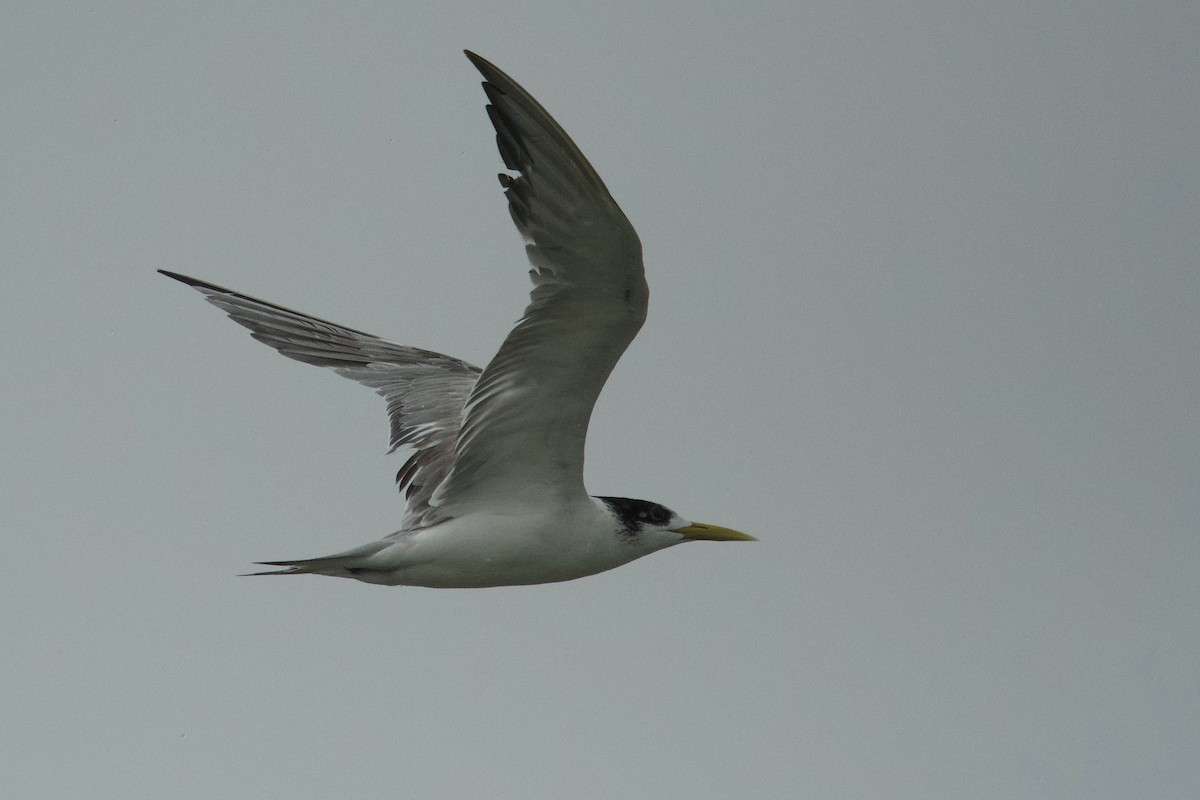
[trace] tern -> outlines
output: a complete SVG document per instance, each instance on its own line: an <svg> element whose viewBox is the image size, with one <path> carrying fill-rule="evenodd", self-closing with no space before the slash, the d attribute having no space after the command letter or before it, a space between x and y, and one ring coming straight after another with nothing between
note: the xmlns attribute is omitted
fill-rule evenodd
<svg viewBox="0 0 1200 800"><path fill-rule="evenodd" d="M525 240L532 284L530 304L484 370L456 358L395 343L176 273L159 271L194 288L263 342L289 358L326 368L375 390L387 403L391 448L412 451L395 479L407 503L400 530L376 541L325 557L255 563L280 568L250 575L312 574L348 578L374 584L458 588L537 584L571 580L606 571L662 549L696 540L751 541L755 538L733 529L691 521L657 503L629 498L589 496L583 482L585 436L593 407L609 374L646 319L648 296L639 237L594 169L563 129L525 89L487 60L465 51L483 77L488 112L507 173L499 174L516 227Z"/></svg>

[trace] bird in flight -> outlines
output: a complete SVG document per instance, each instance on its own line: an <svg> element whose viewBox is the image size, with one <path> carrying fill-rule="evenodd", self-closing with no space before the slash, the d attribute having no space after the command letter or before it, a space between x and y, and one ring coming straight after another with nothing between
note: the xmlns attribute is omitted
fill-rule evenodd
<svg viewBox="0 0 1200 800"><path fill-rule="evenodd" d="M513 220L525 241L533 287L526 311L484 370L447 355L401 345L173 272L159 271L196 289L259 340L291 359L327 368L375 390L387 402L392 448L412 450L395 479L408 504L400 530L368 544L320 558L257 563L280 568L251 575L318 574L378 584L452 588L535 584L571 580L615 568L656 551L693 540L748 541L755 538L732 529L691 521L657 503L629 498L588 496L583 483L585 436L593 406L612 369L645 320L648 298L639 237L589 162L555 120L524 88L486 60L467 50L466 55L483 76L489 117L508 173L499 174Z"/></svg>

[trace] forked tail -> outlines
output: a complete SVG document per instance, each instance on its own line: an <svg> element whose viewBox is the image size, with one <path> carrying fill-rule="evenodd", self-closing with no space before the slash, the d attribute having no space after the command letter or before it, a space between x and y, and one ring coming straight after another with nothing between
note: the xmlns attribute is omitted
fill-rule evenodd
<svg viewBox="0 0 1200 800"><path fill-rule="evenodd" d="M372 569L367 560L371 556L390 545L388 541L377 541L340 553L318 558L269 562L253 562L257 565L279 567L284 569L247 573L242 576L317 574L338 577L360 577L361 573Z"/></svg>

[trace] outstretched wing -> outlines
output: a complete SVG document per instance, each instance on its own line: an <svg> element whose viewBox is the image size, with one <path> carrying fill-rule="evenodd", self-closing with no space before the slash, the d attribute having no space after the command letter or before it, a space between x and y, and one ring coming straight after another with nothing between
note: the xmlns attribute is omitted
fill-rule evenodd
<svg viewBox="0 0 1200 800"><path fill-rule="evenodd" d="M442 354L400 345L180 274L158 270L202 292L209 302L225 311L230 318L249 329L254 337L289 358L326 368L376 390L387 401L391 451L405 446L415 450L396 476L399 487L407 499L404 529L420 527L429 510L429 498L451 469L454 443L459 433L464 405L481 371L475 366Z"/></svg>
<svg viewBox="0 0 1200 800"><path fill-rule="evenodd" d="M451 513L460 505L547 502L569 495L583 495L583 462L586 431L595 401L614 366L645 320L648 297L638 236L598 175L566 133L532 96L498 68L471 52L466 54L483 76L489 114L505 166L519 175L500 175L514 223L526 240L534 287L526 311L474 386L467 403L464 422L456 442L454 467L431 500Z"/></svg>

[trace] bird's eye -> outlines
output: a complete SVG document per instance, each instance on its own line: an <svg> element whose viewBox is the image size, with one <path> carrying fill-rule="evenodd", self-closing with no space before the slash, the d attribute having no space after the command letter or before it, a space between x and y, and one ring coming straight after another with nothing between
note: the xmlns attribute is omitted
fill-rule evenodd
<svg viewBox="0 0 1200 800"><path fill-rule="evenodd" d="M662 506L651 509L649 516L650 522L656 525L665 525L671 519L671 512Z"/></svg>

